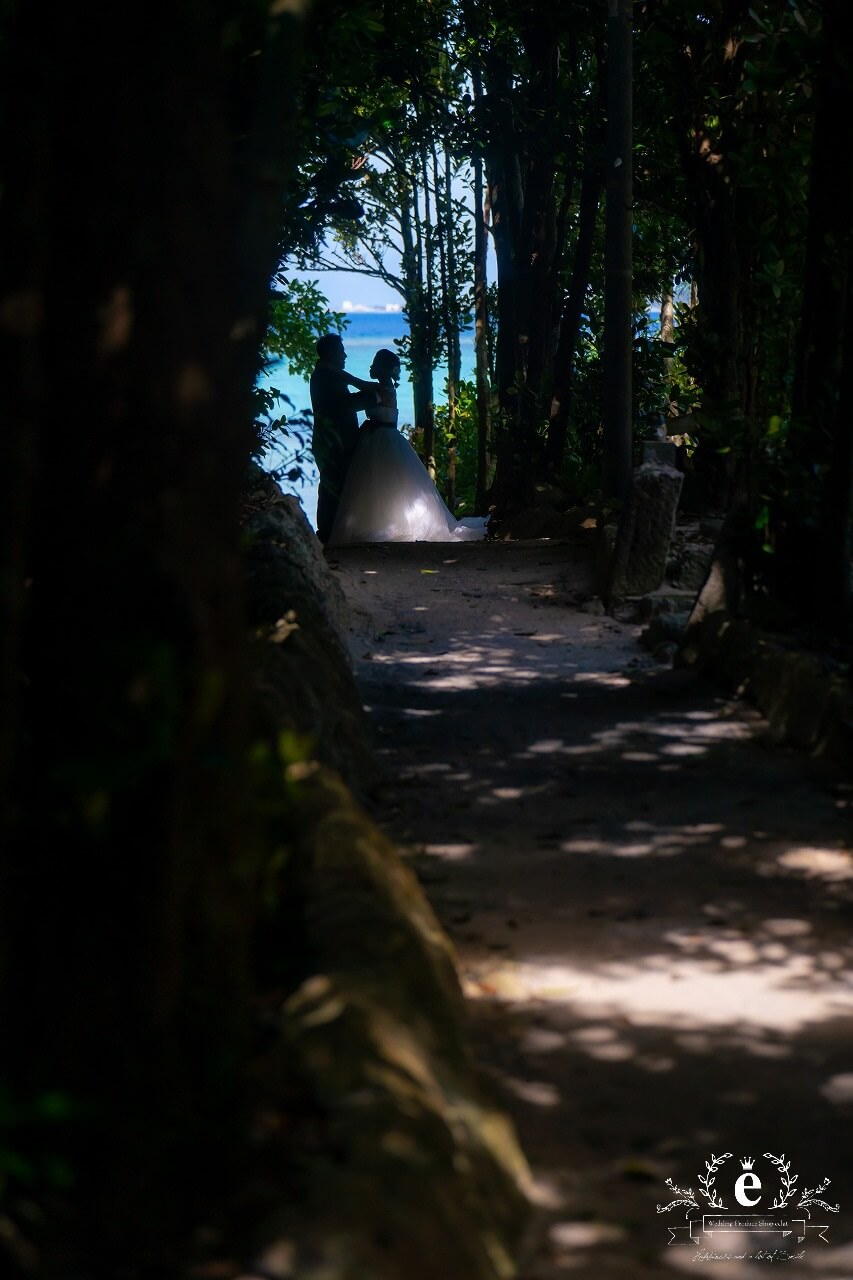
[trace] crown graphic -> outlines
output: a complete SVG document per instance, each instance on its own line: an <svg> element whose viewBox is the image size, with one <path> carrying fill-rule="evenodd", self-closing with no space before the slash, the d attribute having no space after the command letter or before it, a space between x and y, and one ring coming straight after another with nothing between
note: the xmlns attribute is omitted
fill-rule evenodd
<svg viewBox="0 0 853 1280"><path fill-rule="evenodd" d="M741 1157L741 1163L743 1170L752 1170L754 1162L754 1157Z"/></svg>

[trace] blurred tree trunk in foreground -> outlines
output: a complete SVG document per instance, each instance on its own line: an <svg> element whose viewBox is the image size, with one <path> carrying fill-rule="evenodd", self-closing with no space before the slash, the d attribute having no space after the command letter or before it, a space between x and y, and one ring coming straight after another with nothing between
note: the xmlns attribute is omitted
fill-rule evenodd
<svg viewBox="0 0 853 1280"><path fill-rule="evenodd" d="M2 691L3 908L2 1023L13 1115L47 1095L82 1109L91 1139L91 1165L75 1168L74 1220L60 1225L98 1268L98 1256L177 1272L175 1245L221 1154L235 1151L241 1116L238 1090L249 1031L248 945L253 864L256 854L247 772L246 653L237 504L254 439L252 392L265 323L269 280L277 264L280 202L291 159L292 95L299 53L302 5L269 14L236 0L206 9L180 1L149 7L129 35L99 7L4 6L1 78L14 109L5 114L0 297L6 417L3 436ZM59 1131L45 1138L48 1149L63 1149Z"/></svg>

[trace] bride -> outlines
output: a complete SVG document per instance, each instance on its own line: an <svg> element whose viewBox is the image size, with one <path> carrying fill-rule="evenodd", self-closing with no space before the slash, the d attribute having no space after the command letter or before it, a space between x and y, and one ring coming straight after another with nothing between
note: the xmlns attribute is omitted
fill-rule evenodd
<svg viewBox="0 0 853 1280"><path fill-rule="evenodd" d="M484 539L489 516L457 519L442 500L424 465L412 447L397 429L396 387L400 376L400 358L391 350L379 349L369 371L374 384L345 373L346 380L360 389L380 389L380 404L367 411L367 417L360 430L357 446L347 473L327 547L379 542L451 542Z"/></svg>

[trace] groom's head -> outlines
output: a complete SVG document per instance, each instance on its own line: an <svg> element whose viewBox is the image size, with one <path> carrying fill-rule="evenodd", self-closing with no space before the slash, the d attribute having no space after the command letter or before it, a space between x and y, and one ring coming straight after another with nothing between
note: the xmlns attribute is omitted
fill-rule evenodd
<svg viewBox="0 0 853 1280"><path fill-rule="evenodd" d="M319 359L325 363L341 369L345 367L346 353L341 335L329 333L322 336L316 341L316 348Z"/></svg>

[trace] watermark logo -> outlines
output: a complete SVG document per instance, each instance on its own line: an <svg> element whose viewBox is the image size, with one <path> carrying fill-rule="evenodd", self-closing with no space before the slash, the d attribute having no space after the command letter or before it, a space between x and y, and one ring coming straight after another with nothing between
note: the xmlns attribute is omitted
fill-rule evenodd
<svg viewBox="0 0 853 1280"><path fill-rule="evenodd" d="M829 1214L839 1213L839 1206L822 1197L831 1183L827 1177L810 1189L800 1182L799 1175L791 1171L791 1159L767 1152L759 1159L751 1155L740 1157L740 1165L727 1163L733 1159L732 1151L706 1158L704 1173L697 1174L697 1188L679 1188L670 1177L665 1180L673 1199L656 1207L659 1215L679 1209L684 1212L685 1226L669 1227L669 1246L686 1246L697 1250L693 1261L793 1261L804 1258L806 1245L818 1242L828 1244Z"/></svg>

